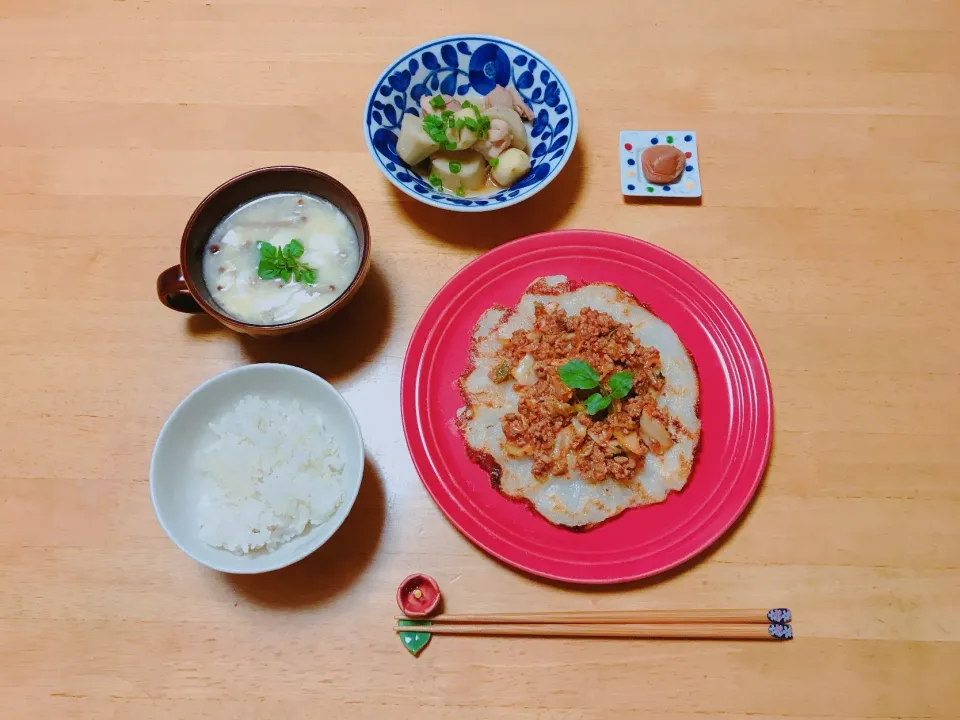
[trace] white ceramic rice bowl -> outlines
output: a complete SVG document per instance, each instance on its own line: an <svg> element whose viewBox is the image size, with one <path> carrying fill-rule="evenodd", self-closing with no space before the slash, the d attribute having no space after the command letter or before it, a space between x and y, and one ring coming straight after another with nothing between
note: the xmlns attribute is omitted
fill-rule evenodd
<svg viewBox="0 0 960 720"><path fill-rule="evenodd" d="M179 404L164 423L153 449L149 478L151 498L157 517L164 531L179 548L195 561L217 571L235 574L255 574L277 570L299 561L319 548L335 533L349 513L358 495L364 468L364 451L359 425L348 403L327 381L301 368L283 364L261 363L228 370L202 383ZM199 538L200 475L193 466L194 452L214 436L208 424L237 404L242 397L253 393L265 398L296 397L304 406L319 407L328 431L337 441L344 466L341 478L343 498L333 517L272 551L238 555L209 545Z"/></svg>

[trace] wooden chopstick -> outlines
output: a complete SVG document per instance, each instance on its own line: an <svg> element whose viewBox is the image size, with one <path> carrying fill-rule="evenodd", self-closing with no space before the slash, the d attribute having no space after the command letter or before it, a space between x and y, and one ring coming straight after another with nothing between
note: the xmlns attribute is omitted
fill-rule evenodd
<svg viewBox="0 0 960 720"><path fill-rule="evenodd" d="M393 628L397 632L420 632L441 635L488 636L565 637L570 638L643 638L781 640L792 639L792 631L789 625L775 624L694 623L684 624L665 624L658 624L502 624L442 624L411 626L398 625Z"/></svg>
<svg viewBox="0 0 960 720"><path fill-rule="evenodd" d="M559 612L472 614L443 614L428 619L432 624L516 624L537 624L541 623L564 624L714 624L727 623L768 625L772 622L789 623L792 618L789 610L779 608L773 609L728 609L650 610ZM396 616L396 620L407 620L406 616Z"/></svg>

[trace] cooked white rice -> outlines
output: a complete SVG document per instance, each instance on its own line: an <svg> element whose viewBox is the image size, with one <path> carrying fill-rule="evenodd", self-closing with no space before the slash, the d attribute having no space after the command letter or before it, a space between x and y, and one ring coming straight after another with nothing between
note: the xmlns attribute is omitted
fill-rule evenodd
<svg viewBox="0 0 960 720"><path fill-rule="evenodd" d="M296 399L280 400L247 395L234 407L208 426L217 437L199 450L196 461L203 481L199 508L199 536L207 544L239 554L271 550L332 518L343 501L342 476L344 466L335 441L325 429L321 415L317 410L304 408Z"/></svg>

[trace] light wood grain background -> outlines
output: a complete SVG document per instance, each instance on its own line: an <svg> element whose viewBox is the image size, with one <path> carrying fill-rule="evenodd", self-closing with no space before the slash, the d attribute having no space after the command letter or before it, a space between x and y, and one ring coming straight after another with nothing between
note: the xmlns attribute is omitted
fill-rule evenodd
<svg viewBox="0 0 960 720"><path fill-rule="evenodd" d="M0 286L0 715L4 720L357 718L753 720L757 719L960 718L960 344L956 316L960 303L960 5L954 0L592 0L488 0L480 5L372 0L1 0L0 5L0 228L4 281ZM518 575L483 556L450 527L427 497L408 459L399 423L399 368L412 327L438 286L476 254L516 236L554 227L592 227L637 235L678 253L711 276L745 312L768 359L776 403L775 452L758 500L726 542L684 571L624 589L589 592L546 584ZM233 579L199 568L174 547L154 520L147 489L148 453L166 415L191 388L222 369L264 359L297 363L333 380L358 411L370 460L358 506L331 543L299 566L268 577ZM581 106L581 134L577 156L548 191L510 210L472 219L431 211L392 190L368 158L359 125L366 93L387 62L419 41L460 30L503 34L540 50L567 76ZM353 304L322 332L278 342L254 341L163 308L154 297L155 276L175 260L182 225L205 192L239 171L274 163L306 164L333 174L355 191L368 212L374 235L374 271ZM791 644L441 639L414 661L389 630L397 581L415 569L438 577L452 610L789 605L799 638ZM618 194L617 131L684 126L698 130L705 195L701 207L627 204Z"/></svg>

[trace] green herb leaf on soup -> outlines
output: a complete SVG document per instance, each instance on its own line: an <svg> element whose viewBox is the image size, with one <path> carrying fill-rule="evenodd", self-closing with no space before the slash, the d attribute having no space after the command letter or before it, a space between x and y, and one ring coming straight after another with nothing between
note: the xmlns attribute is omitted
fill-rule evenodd
<svg viewBox="0 0 960 720"><path fill-rule="evenodd" d="M285 246L284 251L287 256L293 258L298 258L302 256L304 252L304 245L297 239L293 239Z"/></svg>
<svg viewBox="0 0 960 720"><path fill-rule="evenodd" d="M558 368L558 373L562 382L569 387L575 389L592 389L598 386L600 381L600 377L592 367L587 363L581 360L572 360L563 365Z"/></svg>
<svg viewBox="0 0 960 720"><path fill-rule="evenodd" d="M258 265L258 275L261 279L268 280L279 278L288 283L292 278L310 285L316 281L316 271L298 260L304 254L304 245L297 239L293 239L282 248L275 247L271 243L263 242L258 243L258 250L260 257Z"/></svg>
<svg viewBox="0 0 960 720"><path fill-rule="evenodd" d="M261 260L273 261L276 259L278 248L267 242L260 242L257 244Z"/></svg>
<svg viewBox="0 0 960 720"><path fill-rule="evenodd" d="M616 373L609 378L608 383L611 397L618 399L625 397L631 390L633 383L633 372L625 371Z"/></svg>
<svg viewBox="0 0 960 720"><path fill-rule="evenodd" d="M435 109L440 109L445 107L446 103L442 95L438 94L430 99L429 104Z"/></svg>
<svg viewBox="0 0 960 720"><path fill-rule="evenodd" d="M279 271L275 263L265 260L261 260L258 266L258 276L263 279L273 279L279 276Z"/></svg>
<svg viewBox="0 0 960 720"><path fill-rule="evenodd" d="M593 415L607 408L611 403L611 397L598 393L594 393L589 396L585 402L585 409L588 414Z"/></svg>

